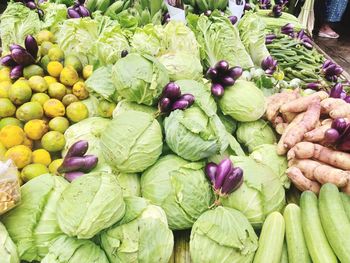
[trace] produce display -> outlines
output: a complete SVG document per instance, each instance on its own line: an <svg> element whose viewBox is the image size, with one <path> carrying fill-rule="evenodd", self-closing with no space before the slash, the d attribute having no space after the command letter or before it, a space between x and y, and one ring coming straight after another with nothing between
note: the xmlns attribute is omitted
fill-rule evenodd
<svg viewBox="0 0 350 263"><path fill-rule="evenodd" d="M299 1L288 1L180 0L83 0L9 1L0 19L0 263L33 262L56 263L155 263L211 263L350 262L350 107L349 82L344 77L342 68L317 50L306 27L306 10L311 2L306 0L298 20L293 14L300 6Z"/></svg>

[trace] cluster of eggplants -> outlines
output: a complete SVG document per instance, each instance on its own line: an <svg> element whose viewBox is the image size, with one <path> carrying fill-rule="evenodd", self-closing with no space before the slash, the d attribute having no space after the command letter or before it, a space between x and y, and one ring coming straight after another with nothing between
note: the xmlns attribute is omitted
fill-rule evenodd
<svg viewBox="0 0 350 263"><path fill-rule="evenodd" d="M57 171L62 174L64 173L64 177L70 182L79 177L89 172L96 167L98 161L98 157L94 155L85 155L88 149L89 145L86 140L80 140L73 144L69 149L66 155L62 164Z"/></svg>
<svg viewBox="0 0 350 263"><path fill-rule="evenodd" d="M68 18L75 18L90 17L90 13L89 11L84 5L85 0L80 0L76 2L75 2L74 6L67 9Z"/></svg>
<svg viewBox="0 0 350 263"><path fill-rule="evenodd" d="M337 81L339 76L342 74L343 70L343 68L335 63L328 59L323 63L322 68L322 70L321 70L325 77L328 81L336 82Z"/></svg>
<svg viewBox="0 0 350 263"><path fill-rule="evenodd" d="M44 14L43 10L39 8L37 4L36 5L35 1L31 0L18 0L15 2L19 2L24 4L24 5L30 9L35 10L38 14L41 20L42 18L43 20ZM39 4L45 1L38 1Z"/></svg>
<svg viewBox="0 0 350 263"><path fill-rule="evenodd" d="M272 5L270 0L259 0L259 8L262 9L267 10L265 9L270 9Z"/></svg>
<svg viewBox="0 0 350 263"><path fill-rule="evenodd" d="M278 62L274 59L273 58L272 56L268 56L263 60L261 64L261 68L265 71L266 74L271 75L276 71Z"/></svg>
<svg viewBox="0 0 350 263"><path fill-rule="evenodd" d="M300 42L302 45L308 49L312 49L313 48L313 44L311 38L307 35L303 29L301 30L297 33L296 32L296 37Z"/></svg>
<svg viewBox="0 0 350 263"><path fill-rule="evenodd" d="M181 94L181 90L179 86L175 83L173 82L169 82L164 88L162 93L158 104L159 112L164 113L168 113L172 111L179 110L184 110L188 108L194 104L195 98L192 94Z"/></svg>
<svg viewBox="0 0 350 263"><path fill-rule="evenodd" d="M221 196L225 196L231 193L237 189L242 185L243 181L243 170L238 167L234 167L230 159L228 158L222 160L218 165L212 162L208 163L205 167L205 173L212 185L214 189L215 193Z"/></svg>
<svg viewBox="0 0 350 263"><path fill-rule="evenodd" d="M35 63L37 57L38 51L38 45L34 37L29 34L25 39L25 48L19 45L15 44L11 44L9 48L11 53L1 58L1 65L9 67L12 67L10 74L11 79L16 79L23 76L23 68L34 63Z"/></svg>
<svg viewBox="0 0 350 263"><path fill-rule="evenodd" d="M348 103L350 103L350 96L348 96L344 89L342 84L341 83L337 83L331 88L330 92L330 96L331 98L335 98L342 99Z"/></svg>
<svg viewBox="0 0 350 263"><path fill-rule="evenodd" d="M325 133L325 142L332 145L338 149L338 150L343 151L349 152L350 150L350 123L347 123L345 119L343 118L338 118L333 120L330 130L329 128Z"/></svg>
<svg viewBox="0 0 350 263"><path fill-rule="evenodd" d="M265 44L271 44L277 37L274 33L270 33L266 35L265 40Z"/></svg>
<svg viewBox="0 0 350 263"><path fill-rule="evenodd" d="M212 84L211 91L214 97L219 97L223 96L225 87L232 86L238 78L242 75L243 71L244 70L240 67L236 66L237 67L229 67L229 63L224 60L220 60L222 61L217 62L214 67L210 67L206 73L206 77L211 80Z"/></svg>

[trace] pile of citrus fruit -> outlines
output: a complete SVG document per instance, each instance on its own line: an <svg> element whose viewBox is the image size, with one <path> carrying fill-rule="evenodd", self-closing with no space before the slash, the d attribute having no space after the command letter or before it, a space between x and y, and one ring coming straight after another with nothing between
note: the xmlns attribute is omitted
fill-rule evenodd
<svg viewBox="0 0 350 263"><path fill-rule="evenodd" d="M12 159L17 167L21 170L21 180L27 181L39 175L50 172L54 174L61 163L61 151L65 145L64 133L71 124L81 121L89 116L88 109L82 101L90 96L83 82L92 74L92 66L83 67L78 57L71 55L65 56L63 51L54 43L53 34L48 31L41 31L37 37L37 41L40 46L39 50L41 58L39 62L24 68L22 78L15 80L10 79L10 69L6 67L0 68L0 159Z"/></svg>

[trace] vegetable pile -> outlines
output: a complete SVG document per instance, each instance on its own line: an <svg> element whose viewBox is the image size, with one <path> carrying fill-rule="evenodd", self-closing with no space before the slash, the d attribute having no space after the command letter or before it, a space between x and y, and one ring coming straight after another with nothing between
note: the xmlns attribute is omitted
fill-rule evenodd
<svg viewBox="0 0 350 263"><path fill-rule="evenodd" d="M311 38L297 18L287 12L295 5L286 1L249 1L244 5L239 1L213 0L161 1L58 0L54 1L10 1L0 19L2 52L0 62L0 161L12 160L16 167L0 169L0 263L39 262L48 263L191 262L195 263L232 262L276 263L283 262L350 262L350 246L346 238L350 231L350 97L342 68L322 55L315 49ZM238 15L237 9L243 9L243 16Z"/></svg>

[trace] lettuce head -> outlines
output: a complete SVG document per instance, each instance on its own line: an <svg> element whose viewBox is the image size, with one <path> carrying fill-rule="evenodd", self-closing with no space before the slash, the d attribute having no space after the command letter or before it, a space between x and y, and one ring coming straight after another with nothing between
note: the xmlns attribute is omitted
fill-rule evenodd
<svg viewBox="0 0 350 263"><path fill-rule="evenodd" d="M1 262L6 263L20 263L20 260L18 254L16 245L15 245L6 229L4 225L0 222L0 256Z"/></svg>

